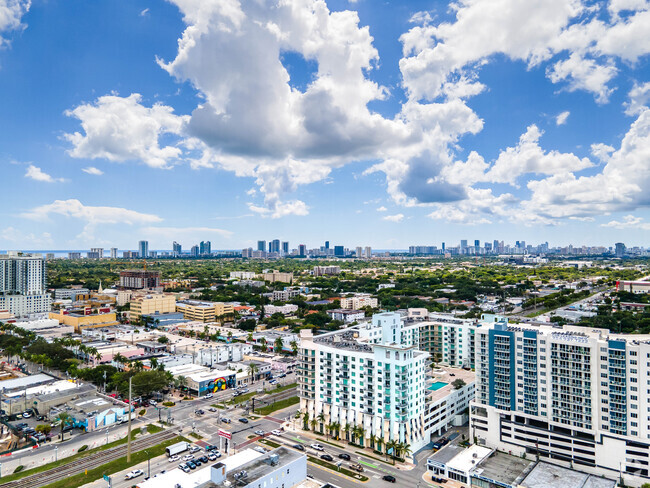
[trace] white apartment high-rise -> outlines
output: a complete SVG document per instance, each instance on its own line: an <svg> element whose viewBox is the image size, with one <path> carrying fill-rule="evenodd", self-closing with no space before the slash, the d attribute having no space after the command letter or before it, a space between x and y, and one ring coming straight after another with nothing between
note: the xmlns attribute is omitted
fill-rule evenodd
<svg viewBox="0 0 650 488"><path fill-rule="evenodd" d="M610 334L608 330L571 326L558 327L521 324L508 325L505 319L488 315L481 327L476 330L476 396L471 409L471 434L479 443L519 455L538 456L559 464L572 465L581 470L609 476L618 476L620 471L627 486L638 486L650 480L650 345L649 336Z"/></svg>
<svg viewBox="0 0 650 488"><path fill-rule="evenodd" d="M361 427L363 432L362 438L355 441L365 446L370 445L371 436L382 438L384 444L390 440L408 443L414 453L430 441L430 434L425 427L425 399L427 391L426 375L428 354L417 349L412 335L407 335L400 315L396 313L384 313L374 315L371 323L358 325L339 331L314 336L307 330L302 330L299 357L299 392L301 409L309 414L312 419L317 418L322 413L325 418L324 424L339 423L342 433L346 425Z"/></svg>
<svg viewBox="0 0 650 488"><path fill-rule="evenodd" d="M6 310L18 316L49 311L52 300L46 292L46 264L41 254L33 254L18 252L10 252L5 255L0 255L0 310Z"/></svg>
<svg viewBox="0 0 650 488"><path fill-rule="evenodd" d="M115 247L111 248L110 249L110 258L113 259L117 259L118 257L118 248L113 248Z"/></svg>

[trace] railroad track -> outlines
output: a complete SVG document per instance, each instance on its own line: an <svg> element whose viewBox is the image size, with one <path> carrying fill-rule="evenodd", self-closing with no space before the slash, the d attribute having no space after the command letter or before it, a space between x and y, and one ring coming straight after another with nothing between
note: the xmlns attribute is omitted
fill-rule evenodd
<svg viewBox="0 0 650 488"><path fill-rule="evenodd" d="M56 467L46 471L27 476L21 479L0 484L1 488L35 488L47 485L68 477L96 468L125 456L127 447L123 444L80 459L72 463ZM132 452L136 452L156 445L167 440L172 439L179 434L168 430L159 433L150 435L132 442Z"/></svg>

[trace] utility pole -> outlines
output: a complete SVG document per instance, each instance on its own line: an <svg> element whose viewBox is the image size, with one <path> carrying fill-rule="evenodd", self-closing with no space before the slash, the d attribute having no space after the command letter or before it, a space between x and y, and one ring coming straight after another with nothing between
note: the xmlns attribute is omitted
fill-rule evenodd
<svg viewBox="0 0 650 488"><path fill-rule="evenodd" d="M103 373L104 383L104 393L106 393L106 371L105 369Z"/></svg>
<svg viewBox="0 0 650 488"><path fill-rule="evenodd" d="M129 379L129 403L128 407L129 411L128 422L128 427L127 448L127 462L131 462L131 420L132 398L132 376Z"/></svg>

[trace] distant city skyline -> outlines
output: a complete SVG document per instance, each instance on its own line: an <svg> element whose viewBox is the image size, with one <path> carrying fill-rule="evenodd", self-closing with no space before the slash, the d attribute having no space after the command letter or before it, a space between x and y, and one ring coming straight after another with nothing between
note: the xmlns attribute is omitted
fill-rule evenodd
<svg viewBox="0 0 650 488"><path fill-rule="evenodd" d="M434 2L422 0L382 2L340 0L266 3L236 2L236 16L216 1L189 2L107 1L80 2L11 0L0 23L0 164L3 184L0 249L134 248L133 240L148 240L152 249L167 249L175 239L186 249L208 239L214 249L254 248L261 235L315 248L324 234L332 242L395 249L460 241L474 236L560 245L649 245L650 215L650 46L646 39L648 2L554 0L550 2ZM73 34L62 26L81 26Z"/></svg>

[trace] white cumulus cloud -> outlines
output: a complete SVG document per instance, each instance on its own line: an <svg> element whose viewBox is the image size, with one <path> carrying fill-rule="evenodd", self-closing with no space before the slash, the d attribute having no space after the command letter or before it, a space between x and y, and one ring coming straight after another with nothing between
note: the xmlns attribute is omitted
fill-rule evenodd
<svg viewBox="0 0 650 488"><path fill-rule="evenodd" d="M21 29L25 27L21 22L23 16L29 11L31 4L31 0L0 0L0 48L8 44L8 40L4 35L9 32Z"/></svg>
<svg viewBox="0 0 650 488"><path fill-rule="evenodd" d="M93 175L100 176L104 174L104 172L99 169L95 167L86 167L88 168L83 168L82 171L88 174Z"/></svg>
<svg viewBox="0 0 650 488"><path fill-rule="evenodd" d="M568 111L564 111L557 115L555 119L556 125L560 126L566 124L568 118L570 114L570 112Z"/></svg>
<svg viewBox="0 0 650 488"><path fill-rule="evenodd" d="M26 174L25 172L25 177L37 181L52 183L59 182L63 182L66 180L63 178L55 178L48 174L44 172L39 168L35 166L30 164L27 169Z"/></svg>
<svg viewBox="0 0 650 488"><path fill-rule="evenodd" d="M396 223L402 222L404 218L404 214L400 213L393 215L387 215L383 217L382 216L382 220Z"/></svg>

